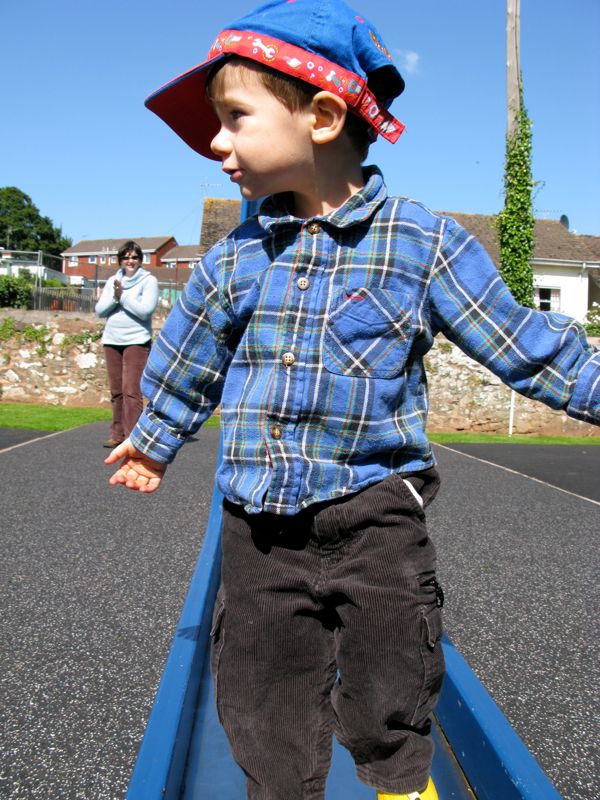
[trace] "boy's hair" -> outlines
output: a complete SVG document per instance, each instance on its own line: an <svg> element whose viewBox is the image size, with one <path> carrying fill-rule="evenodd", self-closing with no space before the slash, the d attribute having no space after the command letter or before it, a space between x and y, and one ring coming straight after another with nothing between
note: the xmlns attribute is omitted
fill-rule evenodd
<svg viewBox="0 0 600 800"><path fill-rule="evenodd" d="M124 258L128 253L133 252L142 262L143 258L143 253L141 248L139 244L132 240L128 240L118 249L117 256L119 265L121 264Z"/></svg>
<svg viewBox="0 0 600 800"><path fill-rule="evenodd" d="M313 98L321 89L297 78L288 75L246 58L234 56L217 64L210 73L206 85L206 93L211 102L218 100L222 90L222 85L218 75L226 64L244 68L257 74L265 88L291 112L299 111L309 105ZM372 130L368 124L357 116L348 108L344 130L362 162L367 158L369 148L374 139ZM385 87L378 87L379 92L371 85L373 81L368 81L369 88L380 98L385 98Z"/></svg>

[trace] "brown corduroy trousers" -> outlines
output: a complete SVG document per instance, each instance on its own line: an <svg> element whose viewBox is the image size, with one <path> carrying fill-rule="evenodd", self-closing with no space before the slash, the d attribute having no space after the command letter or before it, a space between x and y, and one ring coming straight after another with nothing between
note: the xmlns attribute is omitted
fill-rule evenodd
<svg viewBox="0 0 600 800"><path fill-rule="evenodd" d="M294 517L246 513L240 505L224 502L222 581L214 615L212 661L218 712L236 760L247 774L250 800L322 800L330 761L333 734L352 753L360 780L379 789L399 793L423 789L427 782L433 753L429 719L439 695L444 669L440 607L443 595L435 577L435 550L425 527L425 517L419 498L398 474L344 499L314 505ZM427 505L439 486L438 474L431 470L415 482Z"/></svg>
<svg viewBox="0 0 600 800"><path fill-rule="evenodd" d="M121 346L115 345L104 345L104 351L111 395L112 419L110 430L110 437L116 441L121 441L128 437L143 409L143 400L140 385L140 380L148 358L151 342L145 344Z"/></svg>

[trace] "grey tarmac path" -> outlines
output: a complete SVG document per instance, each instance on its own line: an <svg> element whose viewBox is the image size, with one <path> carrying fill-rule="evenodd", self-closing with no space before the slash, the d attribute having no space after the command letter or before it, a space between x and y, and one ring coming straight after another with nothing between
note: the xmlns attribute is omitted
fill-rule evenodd
<svg viewBox="0 0 600 800"><path fill-rule="evenodd" d="M452 444L452 449L498 464L571 492L600 502L600 444L558 446L497 444Z"/></svg>
<svg viewBox="0 0 600 800"><path fill-rule="evenodd" d="M28 429L18 428L0 428L0 451L31 441L38 438L43 438L49 435L48 431Z"/></svg>
<svg viewBox="0 0 600 800"><path fill-rule="evenodd" d="M187 444L169 469L163 487L155 495L145 496L107 485L111 470L103 464L106 423L98 423L36 440L0 453L2 488L0 495L2 558L0 569L0 612L2 619L0 658L0 799L111 800L123 797L200 548L209 512L218 448L219 430L206 428L195 442Z"/></svg>
<svg viewBox="0 0 600 800"><path fill-rule="evenodd" d="M103 465L106 424L99 423L0 451L3 488L0 498L3 551L0 606L3 621L1 654L0 798L120 800L123 796L198 554L210 507L219 431L206 428L180 453L159 493L145 497L106 484L111 470ZM600 506L447 447L435 446L444 484L427 516L438 551L440 577L446 591L445 619L448 632L561 792L568 800L585 800L600 796L596 722L598 674L597 577ZM569 459L568 448L544 448L541 459ZM570 468L554 470L564 476Z"/></svg>
<svg viewBox="0 0 600 800"><path fill-rule="evenodd" d="M482 461L457 450L435 446L443 485L428 514L429 529L437 548L439 577L446 593L445 620L446 631L564 797L570 800L589 800L600 796L598 701L600 677L598 606L600 504ZM540 450L538 467L534 468L532 446L512 446L511 469L523 468L541 475L549 462L554 464L554 474L564 480L575 462L569 447L549 446ZM489 462L496 454L483 445L477 452ZM600 457L599 447L590 447L594 460ZM597 482L598 460L584 468L594 469ZM577 482L580 493L584 477Z"/></svg>

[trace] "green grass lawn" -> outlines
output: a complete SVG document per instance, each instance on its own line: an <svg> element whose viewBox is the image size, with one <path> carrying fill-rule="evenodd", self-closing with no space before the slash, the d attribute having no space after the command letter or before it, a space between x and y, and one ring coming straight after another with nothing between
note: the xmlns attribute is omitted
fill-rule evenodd
<svg viewBox="0 0 600 800"><path fill-rule="evenodd" d="M0 407L0 427L22 428L49 431L60 431L98 421L110 421L111 417L110 409L86 407L73 407L1 402Z"/></svg>
<svg viewBox="0 0 600 800"><path fill-rule="evenodd" d="M520 444L524 445L541 444L564 445L600 445L600 437L534 436L494 434L453 433L429 433L429 438L432 442L442 444L454 444L459 443L468 444L472 443L505 444Z"/></svg>
<svg viewBox="0 0 600 800"><path fill-rule="evenodd" d="M21 428L48 431L60 431L98 421L110 422L112 412L108 408L55 406L33 404L0 402L0 427ZM219 419L213 417L206 424L219 427Z"/></svg>
<svg viewBox="0 0 600 800"><path fill-rule="evenodd" d="M110 422L111 416L110 408L53 406L19 403L0 403L0 427L23 428L48 431L60 431L98 421ZM573 437L525 436L515 435L456 433L432 433L429 438L434 442L442 444L465 443L555 444L574 445L600 445L600 437ZM219 427L219 416L213 416L204 424L212 427Z"/></svg>

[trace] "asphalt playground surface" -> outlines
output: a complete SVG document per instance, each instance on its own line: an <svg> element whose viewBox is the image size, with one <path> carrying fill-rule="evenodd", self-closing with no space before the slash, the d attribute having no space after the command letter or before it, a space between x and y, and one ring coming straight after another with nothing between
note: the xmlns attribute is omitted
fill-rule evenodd
<svg viewBox="0 0 600 800"><path fill-rule="evenodd" d="M110 469L103 464L106 424L98 423L58 434L0 428L0 511L2 547L0 605L2 628L0 656L0 798L116 800L123 798L201 544L209 511L218 446L218 429L205 429L182 450L156 495L143 496L107 485ZM599 667L598 592L600 509L600 446L437 445L436 452L444 485L428 514L430 531L438 550L438 573L446 594L445 619L448 633L564 797L579 800L600 797L598 706Z"/></svg>

